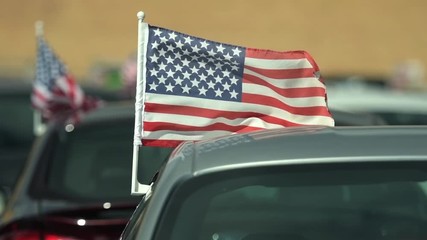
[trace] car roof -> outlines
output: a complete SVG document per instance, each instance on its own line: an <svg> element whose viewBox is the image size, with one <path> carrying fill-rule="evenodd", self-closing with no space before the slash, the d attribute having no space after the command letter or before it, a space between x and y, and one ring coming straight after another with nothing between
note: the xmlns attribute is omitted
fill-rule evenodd
<svg viewBox="0 0 427 240"><path fill-rule="evenodd" d="M75 111L71 111L64 113L57 118L50 122L48 124L50 128L62 128L66 125L72 124L73 126L78 128L83 127L89 125L97 124L101 122L111 122L123 120L131 120L135 118L135 111L134 102L128 101L121 101L105 102L99 107L84 113L80 113ZM131 128L134 126L128 126Z"/></svg>
<svg viewBox="0 0 427 240"><path fill-rule="evenodd" d="M23 95L23 94L27 95L31 92L32 86L29 82L18 80L15 81L11 80L0 80L0 94L3 95L16 95L18 94Z"/></svg>
<svg viewBox="0 0 427 240"><path fill-rule="evenodd" d="M172 155L171 161L189 162L185 165L190 169L182 170L183 174L188 173L195 175L227 169L233 169L241 167L303 163L316 163L352 161L397 160L426 160L427 152L425 145L427 138L427 126L397 126L333 127L314 126L310 127L296 127L272 130L265 130L244 134L238 134L211 140L196 142L189 142L179 147Z"/></svg>
<svg viewBox="0 0 427 240"><path fill-rule="evenodd" d="M129 118L134 118L135 114L135 109L134 102L128 101L118 101L116 102L110 102L104 103L104 105L103 106L99 108L89 112L86 114L84 114L82 119L81 119L83 124L88 123L94 122L101 121L105 119L111 119L112 116L116 117Z"/></svg>

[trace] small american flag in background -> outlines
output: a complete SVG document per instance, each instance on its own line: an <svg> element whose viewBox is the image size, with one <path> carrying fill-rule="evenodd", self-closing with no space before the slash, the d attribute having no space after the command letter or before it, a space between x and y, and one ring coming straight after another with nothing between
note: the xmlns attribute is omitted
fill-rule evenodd
<svg viewBox="0 0 427 240"><path fill-rule="evenodd" d="M66 112L73 111L85 112L97 107L102 103L99 100L85 95L84 93L73 77L69 74L65 66L42 37L38 37L36 73L36 78L33 85L33 90L31 99L33 107L41 112L44 119L49 119L53 118L59 114Z"/></svg>
<svg viewBox="0 0 427 240"><path fill-rule="evenodd" d="M133 54L127 58L123 64L121 68L121 76L124 83L124 85L128 85L133 87L134 89L135 87L137 76L137 61L136 56L137 55Z"/></svg>
<svg viewBox="0 0 427 240"><path fill-rule="evenodd" d="M327 107L325 86L320 79L319 69L313 58L306 51L296 51L280 52L268 50L248 48L210 41L162 28L146 25L147 37L142 79L145 83L145 91L142 139L143 145L160 146L175 146L184 140L201 140L233 133L246 132L257 130L307 125L317 125L334 126L334 121Z"/></svg>
<svg viewBox="0 0 427 240"><path fill-rule="evenodd" d="M130 97L134 98L135 96L135 89L137 77L137 58L136 54L132 54L132 55L128 57L122 65L121 68L121 77L123 85L122 91L125 96L126 97L130 98Z"/></svg>

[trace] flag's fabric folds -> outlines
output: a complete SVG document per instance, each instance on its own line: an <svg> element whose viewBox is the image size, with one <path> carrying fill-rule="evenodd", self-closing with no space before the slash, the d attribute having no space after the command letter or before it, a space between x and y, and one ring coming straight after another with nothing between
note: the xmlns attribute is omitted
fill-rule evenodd
<svg viewBox="0 0 427 240"><path fill-rule="evenodd" d="M41 112L44 119L49 120L58 116L66 112L72 111L76 117L82 113L95 108L101 105L101 101L95 98L85 95L79 85L67 70L66 67L49 46L43 37L39 36L37 40L37 51L36 74L36 78L33 85L33 90L31 98L32 104L35 109Z"/></svg>
<svg viewBox="0 0 427 240"><path fill-rule="evenodd" d="M327 107L325 86L321 80L318 66L310 54L304 51L294 51L280 52L268 50L248 48L216 42L145 24L144 57L142 63L142 79L145 85L143 118L141 135L142 145L161 146L175 146L182 141L205 139L230 134L257 130L307 125L317 125L334 126L334 121Z"/></svg>

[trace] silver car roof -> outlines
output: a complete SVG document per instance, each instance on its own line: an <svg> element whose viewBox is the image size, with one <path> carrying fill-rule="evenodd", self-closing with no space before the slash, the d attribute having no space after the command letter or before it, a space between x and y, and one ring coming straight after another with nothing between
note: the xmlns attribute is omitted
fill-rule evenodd
<svg viewBox="0 0 427 240"><path fill-rule="evenodd" d="M383 161L400 160L427 160L427 126L401 126L359 127L333 127L313 126L311 127L298 127L260 131L244 134L237 134L212 140L186 143L174 152L170 161L176 161L172 158L179 158L181 162L191 162L189 171L194 175L226 169L264 165L289 164L296 163L334 162L345 161L374 161L379 160Z"/></svg>

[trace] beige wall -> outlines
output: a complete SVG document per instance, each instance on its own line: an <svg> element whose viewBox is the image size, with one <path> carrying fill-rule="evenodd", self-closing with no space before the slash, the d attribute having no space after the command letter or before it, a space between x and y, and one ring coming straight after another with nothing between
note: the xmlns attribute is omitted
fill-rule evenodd
<svg viewBox="0 0 427 240"><path fill-rule="evenodd" d="M91 68L97 63L118 64L122 61L136 48L137 30L136 11L143 10L146 14L146 22L194 35L218 41L258 48L268 48L276 50L286 50L303 49L309 51L317 61L324 74L345 73L388 74L396 63L405 59L419 59L425 67L427 63L427 34L424 25L427 21L427 1L423 0L217 0L213 1L197 0L166 1L162 0L127 1L117 0L0 0L0 75L10 75L31 76L35 60L34 21L43 20L45 24L45 34L49 42L75 75L82 79L88 77Z"/></svg>

